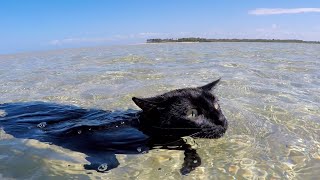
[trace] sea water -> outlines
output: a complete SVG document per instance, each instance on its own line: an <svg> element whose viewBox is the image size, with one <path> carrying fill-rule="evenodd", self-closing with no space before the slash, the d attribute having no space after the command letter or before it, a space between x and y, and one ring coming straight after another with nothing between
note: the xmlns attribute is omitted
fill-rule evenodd
<svg viewBox="0 0 320 180"><path fill-rule="evenodd" d="M36 140L15 138L0 128L0 179L107 179L178 179L317 179L320 175L320 46L319 44L271 43L187 43L145 44L121 46L86 48L6 55L0 55L0 103L43 101L67 105L74 105L83 108L94 108L104 110L115 110L138 109L131 100L132 96L149 97L179 88L200 86L222 77L221 82L213 92L219 97L219 102L224 113L229 122L229 129L222 139L196 139L198 153L202 160L202 165L186 176L182 176L179 171L184 159L183 151L173 150L154 150L141 154L120 154L116 156L120 163L119 167L104 173L84 169L83 165L87 163L85 154L67 149L56 145L40 142ZM7 112L0 110L0 117L5 117ZM98 168L108 167L107 163Z"/></svg>

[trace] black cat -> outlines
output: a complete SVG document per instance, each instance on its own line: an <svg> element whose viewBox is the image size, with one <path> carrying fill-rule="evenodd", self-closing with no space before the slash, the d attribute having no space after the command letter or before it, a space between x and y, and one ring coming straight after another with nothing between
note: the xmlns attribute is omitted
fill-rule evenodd
<svg viewBox="0 0 320 180"><path fill-rule="evenodd" d="M228 125L227 121L222 113L215 96L210 92L215 85L219 82L220 79L201 87L195 88L189 88L174 90L158 96L149 98L132 98L136 105L140 107L142 111L129 110L125 111L107 111L92 109L84 109L72 106L41 102L13 103L0 104L0 111L2 111L0 118L0 126L4 129L6 133L11 134L17 138L28 138L50 143L66 148L84 153L88 156L87 159L91 164L83 166L87 169L94 169L101 172L109 170L118 166L119 164L114 154L121 153L143 153L153 148L181 149L184 150L185 158L181 170L181 174L187 174L201 164L201 160L195 149L181 137L187 136L198 138L219 138L226 132Z"/></svg>
<svg viewBox="0 0 320 180"><path fill-rule="evenodd" d="M188 88L175 90L155 97L141 99L134 97L132 98L136 105L140 107L143 111L139 113L140 129L145 133L153 137L162 136L176 137L189 136L203 138L219 138L224 134L227 128L227 121L219 107L218 100L210 91L219 81L218 80L204 86L197 88Z"/></svg>

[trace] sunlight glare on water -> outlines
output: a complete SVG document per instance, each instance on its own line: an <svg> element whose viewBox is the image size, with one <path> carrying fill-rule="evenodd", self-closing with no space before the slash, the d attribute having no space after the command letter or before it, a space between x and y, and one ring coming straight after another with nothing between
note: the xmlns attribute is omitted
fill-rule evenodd
<svg viewBox="0 0 320 180"><path fill-rule="evenodd" d="M187 176L188 179L256 179L317 179L320 175L320 48L319 44L261 43L191 43L185 44L173 43L171 44L148 44L80 49L73 49L45 52L0 56L0 103L27 101L39 101L52 102L106 110L137 108L131 100L133 96L148 97L179 88L201 86L222 76L221 84L213 91L217 94L222 109L229 122L229 129L222 139L197 139L195 144L202 161L201 166ZM120 163L119 167L103 173L83 169L83 164L87 164L83 154L34 140L15 139L0 129L0 178L41 179L51 177L62 179L78 178L83 179L93 178L124 179L128 178L149 179L156 177L167 179L181 179L179 171L184 158L183 151L155 149L144 154L132 155L121 154L116 156ZM103 170L108 168L108 164L102 164L98 167ZM6 116L6 112L0 109L0 117ZM48 124L40 123L37 127L42 128ZM142 152L141 147L137 152Z"/></svg>

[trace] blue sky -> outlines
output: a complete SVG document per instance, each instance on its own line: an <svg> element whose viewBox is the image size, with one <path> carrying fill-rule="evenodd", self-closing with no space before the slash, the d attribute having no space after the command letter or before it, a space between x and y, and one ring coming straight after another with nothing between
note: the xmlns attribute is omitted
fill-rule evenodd
<svg viewBox="0 0 320 180"><path fill-rule="evenodd" d="M320 40L320 0L312 0L297 1L291 0L270 0L266 1L258 0L200 0L92 0L54 0L50 1L38 0L1 0L0 5L0 54L78 47L105 45L143 43L148 38L168 38L189 37L193 36L209 38L268 38L287 39Z"/></svg>

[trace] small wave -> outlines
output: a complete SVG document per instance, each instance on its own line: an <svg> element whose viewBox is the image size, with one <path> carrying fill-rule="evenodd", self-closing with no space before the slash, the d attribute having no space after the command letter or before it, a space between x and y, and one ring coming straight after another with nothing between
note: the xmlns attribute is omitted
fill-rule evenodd
<svg viewBox="0 0 320 180"><path fill-rule="evenodd" d="M6 111L0 109L0 117L5 117L7 115Z"/></svg>

